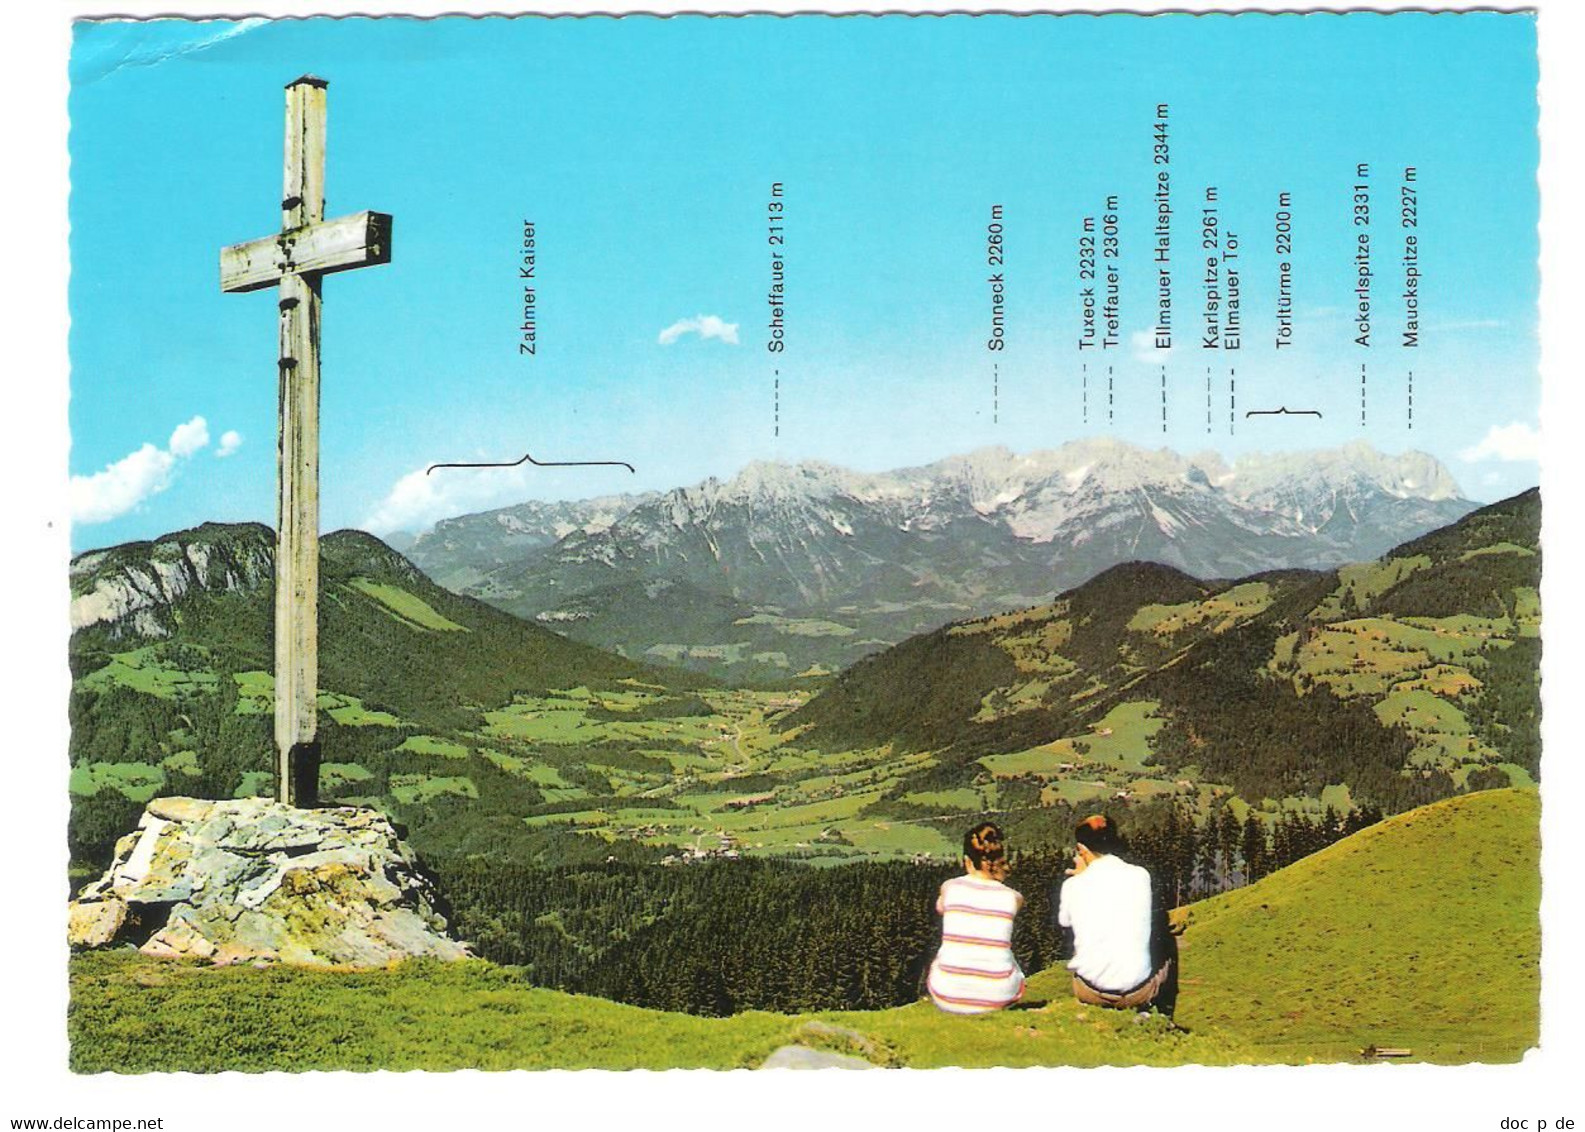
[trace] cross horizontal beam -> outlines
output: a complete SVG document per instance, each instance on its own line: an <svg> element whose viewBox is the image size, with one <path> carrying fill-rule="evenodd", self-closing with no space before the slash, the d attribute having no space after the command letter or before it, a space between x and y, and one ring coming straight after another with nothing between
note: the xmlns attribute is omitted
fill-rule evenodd
<svg viewBox="0 0 1585 1132"><path fill-rule="evenodd" d="M366 211L339 218L317 222L291 231L223 248L220 254L220 283L222 292L248 292L278 285L285 275L325 274L390 262L392 216L381 212Z"/></svg>

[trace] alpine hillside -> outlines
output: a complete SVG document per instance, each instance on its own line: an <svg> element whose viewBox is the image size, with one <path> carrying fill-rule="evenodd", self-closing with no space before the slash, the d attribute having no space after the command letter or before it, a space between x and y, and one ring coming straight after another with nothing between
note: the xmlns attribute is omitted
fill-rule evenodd
<svg viewBox="0 0 1585 1132"><path fill-rule="evenodd" d="M650 668L572 641L437 585L372 536L346 531L324 539L321 688L322 796L378 806L408 826L415 848L533 865L753 856L850 861L950 857L961 824L990 814L1030 845L1059 841L1073 810L1101 803L1133 809L1141 822L1184 809L1198 825L1233 822L1266 840L1292 815L1389 813L1475 788L1532 782L1539 770L1539 497L1533 490L1399 546L1374 562L1206 582L1163 564L1123 563L1039 606L951 623L859 662L822 686L758 690L707 686L679 669ZM85 555L74 564L73 853L85 870L103 867L110 848L155 793L231 798L272 789L270 535L263 527L210 527Z"/></svg>
<svg viewBox="0 0 1585 1132"><path fill-rule="evenodd" d="M1059 958L1042 902L1061 871L1074 820L1101 807L1114 814L1175 903L1243 887L1389 815L1426 802L1533 782L1539 770L1539 496L1530 491L1399 546L1373 562L1208 582L1161 564L1121 563L1042 605L946 625L856 664L819 690L723 688L600 652L438 587L373 537L347 531L324 539L320 794L329 802L371 806L398 821L452 908L447 917L486 959L522 966L537 984L696 1013L891 1005L911 1001L937 929L930 912L935 887L955 862L962 831L984 817L999 822L1021 854L1014 873L1030 901L1014 946L1031 972ZM243 797L272 789L269 533L261 527L211 527L83 556L75 566L71 845L77 878L97 875L151 796Z"/></svg>
<svg viewBox="0 0 1585 1132"><path fill-rule="evenodd" d="M102 864L113 841L132 827L139 806L157 793L226 798L273 790L273 533L259 524L208 524L159 539L85 553L71 563L73 692L70 700L74 860ZM435 585L403 557L365 532L339 531L321 540L320 675L321 792L326 796L384 802L387 811L419 824L450 802L475 802L478 821L504 808L515 816L547 801L546 784L569 785L554 773L513 774L510 756L492 747L494 761L446 737L484 731L490 714L555 688L665 699L692 679L681 671L667 674L576 642Z"/></svg>
<svg viewBox="0 0 1585 1132"><path fill-rule="evenodd" d="M1533 489L1396 548L1376 561L1329 571L1276 571L1232 581L1202 582L1168 566L1134 563L1113 567L1047 605L949 625L854 665L805 706L778 721L801 742L832 748L882 743L931 753L932 762L890 792L901 801L958 789L1025 783L1045 799L1092 800L1177 792L1190 783L1222 783L1248 802L1296 797L1326 799L1342 811L1363 800L1391 813L1469 788L1529 784L1539 771L1539 493Z"/></svg>

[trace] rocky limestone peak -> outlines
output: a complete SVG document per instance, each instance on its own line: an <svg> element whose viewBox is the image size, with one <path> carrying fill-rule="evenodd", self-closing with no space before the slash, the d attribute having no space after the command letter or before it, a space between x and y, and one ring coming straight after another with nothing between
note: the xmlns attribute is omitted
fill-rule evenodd
<svg viewBox="0 0 1585 1132"><path fill-rule="evenodd" d="M68 935L73 948L92 948L132 943L149 955L217 963L278 962L304 966L375 967L402 959L427 956L450 960L470 957L467 946L450 938L430 883L418 870L416 859L386 816L370 808L346 807L306 810L261 798L215 801L170 796L149 802L136 831L120 839L110 868L70 904Z"/></svg>
<svg viewBox="0 0 1585 1132"><path fill-rule="evenodd" d="M1275 454L1252 454L1238 458L1226 487L1236 497L1253 500L1286 494L1315 494L1321 491L1337 492L1374 488L1394 498L1437 502L1462 498L1459 486L1445 467L1432 455L1412 450L1395 455L1380 452L1365 440L1357 440L1335 449Z"/></svg>
<svg viewBox="0 0 1585 1132"><path fill-rule="evenodd" d="M734 477L721 486L720 498L729 501L746 501L812 497L825 498L844 493L856 486L855 481L865 477L821 461L810 460L791 465L769 461L755 461L748 464Z"/></svg>
<svg viewBox="0 0 1585 1132"><path fill-rule="evenodd" d="M1193 482L1203 482L1211 486L1220 488L1228 482L1233 474L1233 469L1218 451L1207 449L1187 457L1190 468L1189 478Z"/></svg>
<svg viewBox="0 0 1585 1132"><path fill-rule="evenodd" d="M1231 465L1212 451L1187 458L1167 448L1145 448L1109 436L1065 442L1060 448L1020 453L995 445L928 464L873 473L852 470L818 460L789 463L756 460L727 480L712 477L692 486L676 488L622 515L608 529L613 539L648 552L675 541L680 531L724 529L744 515L813 532L828 527L845 533L855 525L856 508L867 509L872 521L903 530L925 530L970 513L1005 524L1016 537L1048 542L1064 524L1120 498L1195 498L1205 507L1244 508L1290 519L1330 512L1339 496L1377 492L1395 500L1459 500L1458 486L1435 458L1415 452L1389 457L1361 441L1336 450L1244 456ZM596 536L587 554L581 549L592 529L567 538L583 557L601 557L606 544Z"/></svg>
<svg viewBox="0 0 1585 1132"><path fill-rule="evenodd" d="M1054 453L1045 451L1020 456L1004 446L988 446L957 456L951 456L919 469L911 469L898 474L903 482L915 485L915 492L922 491L925 497L948 498L959 496L979 514L990 514L1012 502L1055 471Z"/></svg>
<svg viewBox="0 0 1585 1132"><path fill-rule="evenodd" d="M1108 436L1072 442L1057 450L1065 487L1073 491L1110 492L1133 491L1149 487L1176 487L1185 484L1192 465L1168 448L1147 449Z"/></svg>

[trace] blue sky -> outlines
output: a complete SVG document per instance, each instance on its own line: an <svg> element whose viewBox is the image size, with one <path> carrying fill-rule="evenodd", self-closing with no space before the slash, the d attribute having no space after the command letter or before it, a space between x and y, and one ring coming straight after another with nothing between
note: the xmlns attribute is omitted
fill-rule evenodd
<svg viewBox="0 0 1585 1132"><path fill-rule="evenodd" d="M306 71L329 78L328 214L375 208L395 214L394 263L325 280L322 484L324 527L419 528L441 516L519 501L668 487L732 473L753 458L819 459L875 471L995 444L1028 451L1099 433L1187 452L1321 448L1364 437L1387 452L1417 447L1443 459L1470 497L1493 500L1537 482L1536 24L1528 14L1348 16L519 20L79 23L72 59L72 458L75 548L146 538L206 520L274 519L275 323L272 293L220 294L217 249L279 228L283 83ZM1110 193L1120 198L1123 344L1113 352L1079 351L1078 236ZM1200 349L1200 200L1217 185L1222 225L1241 237L1243 347L1235 353ZM1138 340L1153 320L1151 119L1170 104L1175 349L1164 355ZM1369 350L1354 344L1352 187L1358 162L1371 164L1375 329ZM1399 192L1405 165L1417 169L1422 346L1401 349ZM787 207L788 350L766 353L766 201L778 181ZM1296 346L1275 350L1273 216L1279 191L1292 193ZM529 450L539 459L623 459L638 468L421 474L432 461L514 459ZM537 226L539 354L520 356L518 259L524 218ZM1006 273L1006 350L988 352L991 272ZM992 204L1002 206L1007 263L988 268L984 235ZM1248 408L1318 408L1323 418L1242 418ZM1227 431L1228 368L1237 369L1237 430ZM1359 422L1360 363L1369 366L1366 426ZM1108 364L1115 398L1110 422L1101 407ZM1206 367L1212 368L1213 423L1206 429ZM1162 431L1160 366L1167 366L1167 427ZM1408 417L1408 370L1415 371L1413 430ZM1086 421L1080 366L1092 374Z"/></svg>

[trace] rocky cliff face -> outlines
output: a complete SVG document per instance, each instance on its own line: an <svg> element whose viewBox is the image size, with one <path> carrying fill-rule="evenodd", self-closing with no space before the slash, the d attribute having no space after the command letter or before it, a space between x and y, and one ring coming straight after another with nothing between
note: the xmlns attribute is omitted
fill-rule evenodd
<svg viewBox="0 0 1585 1132"><path fill-rule="evenodd" d="M222 963L279 962L310 966L372 967L407 958L427 956L451 960L469 957L467 946L450 938L430 883L417 871L416 860L384 814L355 806L307 811L262 798L218 801L174 797L151 800L135 832L122 839L108 872L83 890L69 908L69 942L80 949L132 943L149 955Z"/></svg>
<svg viewBox="0 0 1585 1132"><path fill-rule="evenodd" d="M207 524L201 527L169 535L154 542L129 544L108 550L88 552L74 559L69 570L72 586L71 624L73 631L102 625L111 636L168 637L171 632L171 606L195 589L246 590L273 582L273 533L258 523L239 526Z"/></svg>

